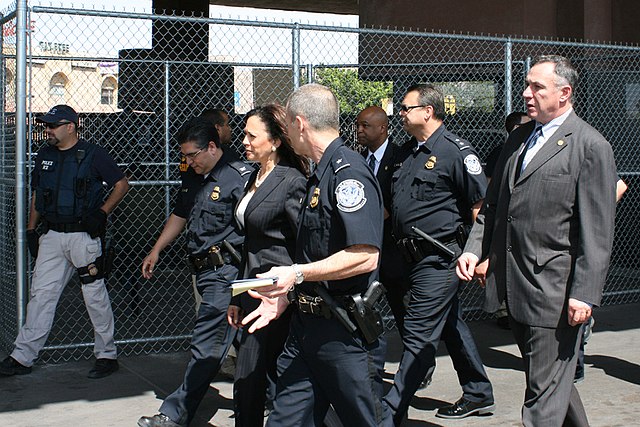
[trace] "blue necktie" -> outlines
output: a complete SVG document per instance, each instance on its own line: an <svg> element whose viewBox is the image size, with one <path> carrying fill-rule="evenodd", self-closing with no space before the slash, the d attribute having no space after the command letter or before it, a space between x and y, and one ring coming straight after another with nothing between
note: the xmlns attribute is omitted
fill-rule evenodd
<svg viewBox="0 0 640 427"><path fill-rule="evenodd" d="M516 172L516 181L527 166L524 162L528 149L530 149L535 145L538 140L542 135L542 126L539 124L529 138L523 151L520 155L518 160Z"/></svg>
<svg viewBox="0 0 640 427"><path fill-rule="evenodd" d="M376 160L374 155L372 154L370 154L368 160L368 165L373 172L375 172L375 164Z"/></svg>

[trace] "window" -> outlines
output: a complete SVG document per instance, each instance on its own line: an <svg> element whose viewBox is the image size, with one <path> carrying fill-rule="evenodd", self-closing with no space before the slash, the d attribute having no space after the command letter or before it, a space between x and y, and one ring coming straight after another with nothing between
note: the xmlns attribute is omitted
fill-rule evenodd
<svg viewBox="0 0 640 427"><path fill-rule="evenodd" d="M116 91L117 85L116 79L112 77L108 77L103 80L101 91L101 99L100 103L104 105L113 105L115 102Z"/></svg>
<svg viewBox="0 0 640 427"><path fill-rule="evenodd" d="M66 93L66 88L68 81L68 79L64 73L60 72L54 74L50 81L50 95L58 101L63 101Z"/></svg>

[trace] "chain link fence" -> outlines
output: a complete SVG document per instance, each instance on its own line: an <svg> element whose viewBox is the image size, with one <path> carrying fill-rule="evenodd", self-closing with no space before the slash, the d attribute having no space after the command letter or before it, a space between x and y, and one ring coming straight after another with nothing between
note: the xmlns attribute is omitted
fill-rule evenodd
<svg viewBox="0 0 640 427"><path fill-rule="evenodd" d="M635 248L638 237L638 175L640 159L636 145L640 140L640 47L569 43L545 40L484 37L203 18L175 15L34 7L28 11L26 66L27 96L27 161L45 141L44 129L34 119L55 104L67 103L80 112L80 136L108 148L129 177L132 188L111 219L108 238L118 254L108 284L116 321L116 337L121 355L187 349L195 311L191 279L184 265L184 237L165 250L152 281L143 280L139 268L170 212L178 183L179 150L173 138L184 121L210 107L228 110L233 134L232 149L242 152L242 117L252 107L271 102L283 102L294 87L312 80L333 87L339 98L342 110L341 131L348 143L356 148L355 117L362 108L376 103L390 114L390 131L395 144L406 140L396 109L408 85L419 82L433 82L445 92L448 115L444 123L450 130L469 140L483 157L505 140L504 118L508 112L524 109L521 94L531 59L542 53L559 53L572 59L583 78L577 92L575 110L613 144L620 175L630 187L618 207L616 240L603 303L618 304L640 301L639 263ZM0 226L0 349L10 351L24 305L16 284L16 187L18 175L16 165L16 97L18 81L15 14L7 13L3 20L1 89ZM92 357L93 330L82 301L79 282L74 278L62 295L51 335L39 360L53 362ZM484 291L475 287L463 287L461 296L468 320L489 316L481 310Z"/></svg>

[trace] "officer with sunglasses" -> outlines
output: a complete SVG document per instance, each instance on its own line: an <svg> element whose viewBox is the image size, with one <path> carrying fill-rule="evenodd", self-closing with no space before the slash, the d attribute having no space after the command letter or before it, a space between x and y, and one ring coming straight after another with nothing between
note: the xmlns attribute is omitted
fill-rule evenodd
<svg viewBox="0 0 640 427"><path fill-rule="evenodd" d="M444 97L438 89L428 84L416 84L407 90L399 111L405 131L413 137L401 147L396 156L392 178L391 202L391 216L396 244L405 261L402 269L408 286L409 302L404 320L403 340L404 350L394 382L385 399L393 414L395 424L400 425L406 415L410 403L422 380L434 371L436 353L440 340L445 342L463 390L463 396L454 403L440 408L435 415L442 418L459 419L472 415L491 414L495 408L492 387L484 368L470 331L463 319L458 297L459 281L455 273L455 257L461 250L460 230L464 230L463 225L471 224L483 200L487 185L480 161L471 145L446 129ZM441 245L432 243L435 238Z"/></svg>
<svg viewBox="0 0 640 427"><path fill-rule="evenodd" d="M180 153L193 173L183 173L181 187L177 197L175 207L153 247L143 262L142 274L145 279L152 279L162 251L186 229L187 249L187 264L196 278L196 288L202 299L198 310L191 341L191 357L185 371L182 383L163 402L157 415L140 417L137 424L141 427L184 427L190 424L213 379L218 372L233 338L232 331L226 320L227 309L231 300L230 284L238 275L239 256L244 238L233 215L233 210L243 193L244 187L252 171L250 166L236 159L230 154L232 150L223 147L215 125L205 118L200 117L192 119L183 126L176 138L180 146Z"/></svg>
<svg viewBox="0 0 640 427"><path fill-rule="evenodd" d="M58 300L74 271L78 272L84 299L95 333L95 366L89 373L88 378L100 378L110 375L118 369L116 348L114 340L114 319L110 301L105 285L101 241L104 235L107 218L127 193L129 185L125 176L105 149L78 137L78 114L69 105L57 105L36 120L45 125L48 145L38 151L31 183L33 194L27 231L27 239L30 252L36 260L31 286L26 320L16 339L14 352L0 363L0 374L5 376L29 374L40 350L44 346L51 329ZM40 238L35 228L42 222L43 234ZM107 198L103 182L113 189Z"/></svg>

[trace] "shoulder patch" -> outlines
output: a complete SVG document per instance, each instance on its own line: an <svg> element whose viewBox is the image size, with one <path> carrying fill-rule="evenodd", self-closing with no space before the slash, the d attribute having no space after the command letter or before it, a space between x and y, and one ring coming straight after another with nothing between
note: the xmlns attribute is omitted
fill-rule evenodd
<svg viewBox="0 0 640 427"><path fill-rule="evenodd" d="M481 163L478 157L474 154L469 154L464 158L464 162L467 172L472 175L478 175L482 172L482 168Z"/></svg>
<svg viewBox="0 0 640 427"><path fill-rule="evenodd" d="M347 179L339 183L335 191L338 209L345 212L355 212L364 206L367 200L365 196L364 186L360 181L353 179Z"/></svg>

